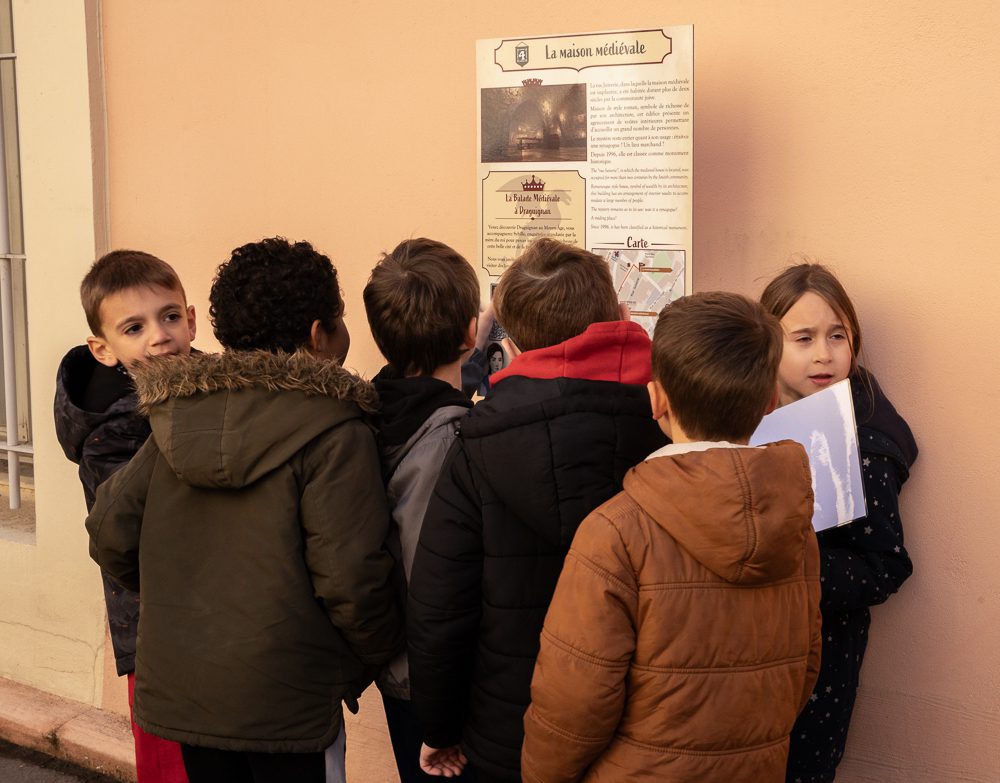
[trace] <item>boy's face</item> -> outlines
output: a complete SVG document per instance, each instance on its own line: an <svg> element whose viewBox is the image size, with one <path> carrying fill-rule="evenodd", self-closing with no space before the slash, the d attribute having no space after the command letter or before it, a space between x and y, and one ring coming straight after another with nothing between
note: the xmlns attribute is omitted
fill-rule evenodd
<svg viewBox="0 0 1000 783"><path fill-rule="evenodd" d="M194 306L187 306L182 292L160 286L141 286L122 290L104 298L99 309L103 336L89 336L87 343L95 359L110 368L119 363L127 367L155 356L188 354L196 332Z"/></svg>

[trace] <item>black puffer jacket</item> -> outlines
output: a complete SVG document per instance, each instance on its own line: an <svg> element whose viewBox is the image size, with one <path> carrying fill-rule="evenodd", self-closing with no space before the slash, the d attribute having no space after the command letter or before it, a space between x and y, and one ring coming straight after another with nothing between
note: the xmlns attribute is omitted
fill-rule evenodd
<svg viewBox="0 0 1000 783"><path fill-rule="evenodd" d="M450 453L426 514L413 569L407 610L412 698L426 729L426 742L434 748L461 743L475 768L489 776L518 781L524 716L530 697L530 684L543 621L567 552L579 524L588 513L619 491L626 471L667 442L651 416L646 389L641 384L649 374L648 338L632 324L597 324L601 328L555 347L567 353L545 362L547 349L524 354L495 379L491 395L462 421L460 440ZM628 380L631 384L566 376L576 370L595 376ZM576 361L572 349L590 348L589 360ZM592 373L595 364L609 369L607 373Z"/></svg>
<svg viewBox="0 0 1000 783"><path fill-rule="evenodd" d="M129 461L147 440L151 431L148 419L136 412L137 399L131 380L116 368L109 368L96 361L86 346L77 346L69 351L60 363L57 375L54 411L56 435L68 459L78 464L88 512L93 506L98 486ZM139 607L139 594L119 585L102 573L109 626L119 677L134 671Z"/></svg>

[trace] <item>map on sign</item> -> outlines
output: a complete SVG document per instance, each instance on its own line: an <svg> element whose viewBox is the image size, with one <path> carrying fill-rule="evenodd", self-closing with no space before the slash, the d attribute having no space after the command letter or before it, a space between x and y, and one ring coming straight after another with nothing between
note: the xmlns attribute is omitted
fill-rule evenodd
<svg viewBox="0 0 1000 783"><path fill-rule="evenodd" d="M609 263L619 302L628 305L633 320L643 326L651 338L659 314L663 307L685 294L685 254L684 250L594 248L593 252L605 258Z"/></svg>

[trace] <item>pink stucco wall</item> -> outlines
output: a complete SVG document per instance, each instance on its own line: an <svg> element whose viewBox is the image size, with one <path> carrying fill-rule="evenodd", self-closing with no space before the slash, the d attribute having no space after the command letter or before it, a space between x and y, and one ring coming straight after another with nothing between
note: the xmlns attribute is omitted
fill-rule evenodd
<svg viewBox="0 0 1000 783"><path fill-rule="evenodd" d="M334 259L342 275L355 342L348 364L372 374L380 362L366 329L359 292L378 254L406 236L428 234L476 257L474 41L478 38L694 23L695 27L695 286L756 293L792 253L808 252L838 270L862 316L869 364L916 432L922 454L903 496L902 510L916 573L899 594L877 610L843 781L1000 781L1000 544L995 451L1000 380L996 317L1000 280L1000 94L1000 11L990 2L733 0L540 3L355 2L235 0L104 0L112 244L152 250L178 266L201 317L201 345L210 347L206 297L213 269L235 245L277 233L310 240Z"/></svg>

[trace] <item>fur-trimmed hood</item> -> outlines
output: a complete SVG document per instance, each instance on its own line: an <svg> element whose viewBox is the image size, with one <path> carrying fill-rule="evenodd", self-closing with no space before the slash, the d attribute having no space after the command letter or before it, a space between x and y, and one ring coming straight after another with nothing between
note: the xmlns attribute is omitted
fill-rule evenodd
<svg viewBox="0 0 1000 783"><path fill-rule="evenodd" d="M140 411L148 414L157 446L178 477L191 485L207 487L243 487L285 463L318 435L346 421L375 410L378 398L371 384L332 361L319 360L304 351L293 354L230 351L222 354L196 354L151 360L134 370Z"/></svg>
<svg viewBox="0 0 1000 783"><path fill-rule="evenodd" d="M173 356L151 359L133 370L139 401L139 411L148 416L153 406L163 403L170 398L189 397L202 393L245 390L257 388L269 391L298 391L311 396L323 396L354 402L367 413L375 412L378 405L376 392L371 384L332 361L318 359L304 350L291 354L262 351L229 351L219 354L199 353L186 356Z"/></svg>

